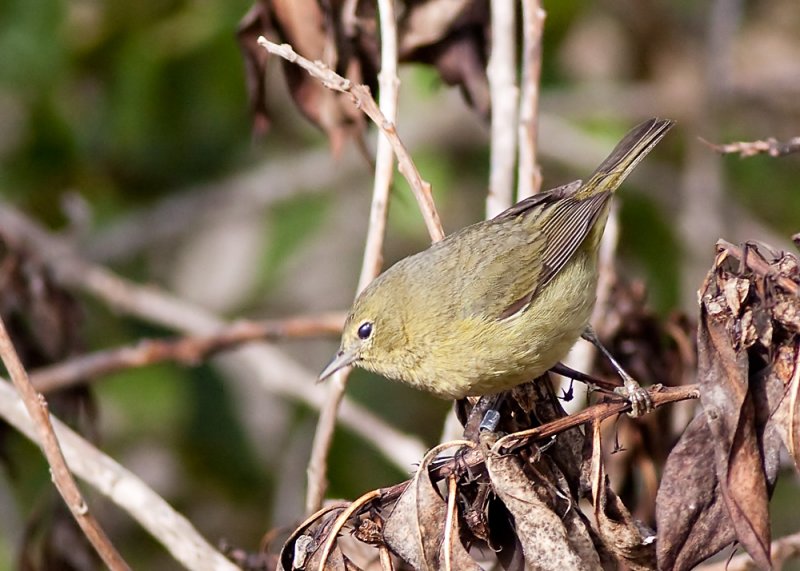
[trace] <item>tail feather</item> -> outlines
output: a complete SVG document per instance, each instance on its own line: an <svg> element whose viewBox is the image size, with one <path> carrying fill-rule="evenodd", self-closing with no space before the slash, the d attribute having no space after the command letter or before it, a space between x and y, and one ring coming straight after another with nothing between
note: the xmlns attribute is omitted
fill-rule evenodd
<svg viewBox="0 0 800 571"><path fill-rule="evenodd" d="M576 194L576 198L581 199L603 192L614 192L635 167L653 148L665 135L674 124L671 120L652 118L640 124L627 133L610 154L597 168L592 175Z"/></svg>

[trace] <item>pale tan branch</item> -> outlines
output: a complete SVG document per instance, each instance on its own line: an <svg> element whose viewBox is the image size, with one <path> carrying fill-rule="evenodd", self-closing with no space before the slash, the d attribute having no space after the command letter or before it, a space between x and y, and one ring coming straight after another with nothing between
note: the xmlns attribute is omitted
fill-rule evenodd
<svg viewBox="0 0 800 571"><path fill-rule="evenodd" d="M54 278L63 286L87 292L115 309L167 328L194 335L212 335L229 324L213 313L152 286L144 287L125 280L103 267L91 264L79 258L68 244L52 236L32 221L5 204L0 203L0 225L6 234L26 246L51 270ZM306 405L314 409L320 409L325 398L322 387L316 384L316 375L303 368L277 348L265 342L254 342L232 351L232 357L245 369L254 373L262 387L269 392ZM340 421L401 469L405 470L422 456L425 448L419 441L394 429L368 410L345 398L341 408Z"/></svg>
<svg viewBox="0 0 800 571"><path fill-rule="evenodd" d="M763 140L749 141L743 141L724 144L715 144L700 138L701 141L715 151L721 154L738 154L743 158L751 157L760 154L767 154L772 157L778 157L798 152L800 152L800 137L794 137L783 143L771 137Z"/></svg>
<svg viewBox="0 0 800 571"><path fill-rule="evenodd" d="M542 57L542 39L546 14L542 6L541 0L522 0L522 24L523 38L521 84L519 115L519 146L517 202L541 191L542 177L541 170L537 160L538 152L538 114Z"/></svg>
<svg viewBox="0 0 800 571"><path fill-rule="evenodd" d="M368 229L362 265L357 288L356 296L380 273L383 260L383 249L393 171L392 141L384 129L378 138L374 182ZM328 394L317 424L307 471L308 477L308 486L306 498L306 513L312 513L321 507L327 485L327 459L333 439L338 413L346 388L350 368L337 372L329 384ZM381 46L380 97L379 111L385 119L377 125L396 125L399 89L396 21L393 0L378 0L381 31ZM430 199L430 187L425 187L420 177L419 182L423 184L417 193L418 197L425 196ZM441 230L436 211L432 207L431 214L436 216L436 234L430 234L435 241Z"/></svg>
<svg viewBox="0 0 800 571"><path fill-rule="evenodd" d="M205 336L191 336L175 339L153 339L140 341L134 345L105 350L83 355L46 367L32 371L30 377L35 388L44 393L92 380L102 376L130 368L146 366L168 361L178 362L187 365L194 365L214 354L253 341L286 338L305 338L328 334L340 334L346 314L336 312L312 316L305 316L256 322L242 321L235 322L214 334Z"/></svg>
<svg viewBox="0 0 800 571"><path fill-rule="evenodd" d="M298 65L320 81L327 87L350 95L355 105L359 108L377 125L390 141L398 161L398 168L409 183L417 201L431 239L435 242L441 240L444 236L439 216L433 201L430 184L423 180L410 155L397 133L395 124L386 119L366 86L353 84L349 81L328 68L320 62L314 62L296 53L289 44L276 44L260 36L258 43L268 51Z"/></svg>
<svg viewBox="0 0 800 571"><path fill-rule="evenodd" d="M173 557L188 569L200 569L234 571L238 568L210 545L189 522L136 476L82 438L56 418L52 418L53 429L61 445L67 464L72 472L126 511L171 553ZM34 423L26 412L21 400L9 384L0 380L0 416L32 441L41 442Z"/></svg>
<svg viewBox="0 0 800 571"><path fill-rule="evenodd" d="M510 207L513 201L514 178L517 153L518 111L518 90L516 78L516 2L512 0L493 0L491 4L491 22L492 44L487 73L489 81L491 98L491 136L489 190L486 203L487 218L491 218Z"/></svg>
<svg viewBox="0 0 800 571"><path fill-rule="evenodd" d="M36 438L48 462L54 484L81 529L106 565L113 570L124 570L130 568L113 545L91 512L68 468L58 439L52 425L47 403L43 396L37 393L30 381L26 371L19 358L2 320L0 318L0 356L20 396L34 427ZM2 386L4 391L11 387Z"/></svg>

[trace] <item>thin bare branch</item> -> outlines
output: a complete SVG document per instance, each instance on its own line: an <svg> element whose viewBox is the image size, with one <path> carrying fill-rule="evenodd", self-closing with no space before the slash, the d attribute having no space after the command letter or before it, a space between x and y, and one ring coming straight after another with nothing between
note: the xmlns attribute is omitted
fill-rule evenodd
<svg viewBox="0 0 800 571"><path fill-rule="evenodd" d="M447 514L445 524L444 543L443 547L445 571L451 571L452 565L452 545L457 514L456 502L457 484L455 476L451 474L448 479Z"/></svg>
<svg viewBox="0 0 800 571"><path fill-rule="evenodd" d="M423 180L412 160L408 151L397 134L395 125L386 119L365 85L355 85L326 67L320 62L313 62L296 53L289 44L276 44L260 36L258 43L270 52L300 66L330 89L349 94L355 105L359 108L377 125L390 141L398 161L398 169L408 182L418 203L431 239L435 242L441 240L444 236L439 216L433 201L430 184Z"/></svg>
<svg viewBox="0 0 800 571"><path fill-rule="evenodd" d="M55 486L80 527L105 564L114 571L130 568L113 545L91 512L68 468L51 422L47 403L43 396L37 393L30 381L7 332L4 322L0 318L0 355L34 425L37 435L36 439L43 451L51 470L51 475Z"/></svg>
<svg viewBox="0 0 800 571"><path fill-rule="evenodd" d="M779 157L798 152L800 152L800 137L794 137L783 143L771 137L764 140L751 141L747 142L743 141L724 144L714 144L700 137L700 141L715 151L721 154L738 154L742 158L751 157L760 154L767 154L772 157Z"/></svg>
<svg viewBox="0 0 800 571"><path fill-rule="evenodd" d="M391 140L384 130L378 137L374 183L368 228L362 265L356 295L360 293L380 272L383 260L383 247L394 166ZM350 367L336 373L330 383L327 398L318 420L307 471L308 477L308 486L306 498L306 513L315 512L322 504L327 486L327 459L332 442L339 408L346 388ZM393 0L378 0L381 37L380 106L384 121L378 125L396 125L399 88L396 20ZM428 185L426 196L430 197L430 189ZM437 217L438 233L441 228ZM422 187L419 197L425 193ZM435 241L437 235L430 234Z"/></svg>
<svg viewBox="0 0 800 571"><path fill-rule="evenodd" d="M579 412L527 430L507 435L497 441L492 448L495 453L508 448L524 440L537 439L543 439L591 421L599 421L631 410L631 403L622 399L618 400L597 403ZM652 401L654 409L673 402L691 399L698 399L700 395L698 385L688 385L679 387L652 387L647 389Z"/></svg>
<svg viewBox="0 0 800 571"><path fill-rule="evenodd" d="M328 392L325 400L320 409L320 414L316 425L312 447L306 472L307 480L307 486L305 504L305 513L311 513L319 509L323 501L327 486L327 458L333 439L336 424L351 368L347 367L333 374L328 380Z"/></svg>
<svg viewBox="0 0 800 571"><path fill-rule="evenodd" d="M96 379L102 376L130 368L147 366L167 361L172 361L192 366L218 352L254 341L284 338L306 338L329 334L339 334L346 316L338 311L314 316L305 316L256 322L244 321L235 322L214 334L205 336L191 336L174 339L153 339L140 341L134 345L115 348L83 355L31 372L30 379L36 389L44 393Z"/></svg>
<svg viewBox="0 0 800 571"><path fill-rule="evenodd" d="M491 97L491 136L489 189L486 205L487 218L492 218L512 205L513 197L515 166L517 154L517 134L518 88L516 84L516 2L512 0L492 0L491 5L491 30L492 44L487 73L489 81Z"/></svg>
<svg viewBox="0 0 800 571"><path fill-rule="evenodd" d="M541 170L537 160L538 150L538 115L542 53L542 40L546 13L542 7L541 0L522 0L522 21L523 41L520 102L519 111L519 148L517 202L539 192L541 188L542 180Z"/></svg>
<svg viewBox="0 0 800 571"><path fill-rule="evenodd" d="M103 267L91 264L79 258L68 244L52 236L32 221L5 204L0 203L0 225L6 234L26 246L52 271L54 279L63 286L78 289L95 296L113 308L161 326L195 335L211 335L229 325L214 313L171 295L153 286L144 287L125 280ZM316 384L316 375L299 365L274 346L264 342L254 342L235 350L232 355L247 371L253 371L262 387L269 392L304 404L314 409L320 409L324 400L323 388ZM396 430L365 408L345 398L341 407L340 421L401 469L406 470L424 454L424 446L417 440Z"/></svg>
<svg viewBox="0 0 800 571"><path fill-rule="evenodd" d="M327 561L339 533L351 515L364 505L370 502L371 500L380 496L380 490L372 490L362 495L346 507L337 517L332 526L329 532L324 545L323 545L318 568L319 571L325 571L327 565Z"/></svg>
<svg viewBox="0 0 800 571"><path fill-rule="evenodd" d="M56 418L52 417L53 429L61 445L64 457L71 471L130 514L136 520L180 562L188 569L200 569L234 571L238 568L210 545L187 520L136 476L82 438ZM0 416L19 431L34 442L41 442L35 423L27 413L19 396L8 383L0 380Z"/></svg>
<svg viewBox="0 0 800 571"><path fill-rule="evenodd" d="M375 165L375 174L368 230L362 266L357 289L357 295L380 273L383 261L383 246L385 235L390 193L393 178L394 166L391 141L386 134L382 133L378 136ZM379 73L380 93L379 108L388 122L397 125L399 89L396 19L393 0L378 0L381 43L381 69Z"/></svg>

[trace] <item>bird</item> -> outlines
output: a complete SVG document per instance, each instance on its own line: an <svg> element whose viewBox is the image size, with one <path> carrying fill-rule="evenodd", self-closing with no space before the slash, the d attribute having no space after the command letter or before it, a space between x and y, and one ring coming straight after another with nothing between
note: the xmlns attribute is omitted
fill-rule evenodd
<svg viewBox="0 0 800 571"><path fill-rule="evenodd" d="M588 323L595 304L598 275L598 251L615 191L636 166L668 132L674 122L653 117L630 130L585 182L578 180L522 200L493 218L467 226L420 252L400 260L372 281L357 297L344 324L339 350L319 377L321 381L346 366L356 366L447 399L494 394L538 377L562 361L581 335L596 341ZM623 374L628 396L644 392L630 376Z"/></svg>

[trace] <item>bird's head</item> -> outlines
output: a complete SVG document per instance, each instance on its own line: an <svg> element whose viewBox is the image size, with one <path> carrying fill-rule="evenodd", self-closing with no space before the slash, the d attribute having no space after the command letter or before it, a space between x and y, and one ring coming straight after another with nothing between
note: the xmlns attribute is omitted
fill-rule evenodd
<svg viewBox="0 0 800 571"><path fill-rule="evenodd" d="M354 304L344 324L340 347L333 359L320 375L319 380L323 380L346 366L358 366L396 380L399 376L396 369L401 365L398 361L406 348L407 340L403 324L405 312L404 301L399 283L389 273L381 276L363 291Z"/></svg>

